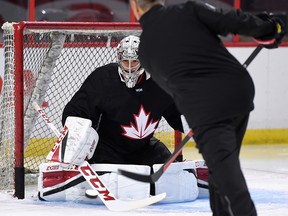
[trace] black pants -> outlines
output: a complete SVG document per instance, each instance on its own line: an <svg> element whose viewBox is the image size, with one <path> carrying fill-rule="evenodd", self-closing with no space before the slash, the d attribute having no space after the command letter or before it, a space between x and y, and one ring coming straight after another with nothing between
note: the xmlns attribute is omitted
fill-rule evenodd
<svg viewBox="0 0 288 216"><path fill-rule="evenodd" d="M255 216L257 215L255 207L247 187L245 179L241 170L239 158L241 145L247 126L249 115L247 114L209 125L193 128L194 134L194 138L197 144L197 147L205 160L208 167L209 175L210 206L214 216Z"/></svg>

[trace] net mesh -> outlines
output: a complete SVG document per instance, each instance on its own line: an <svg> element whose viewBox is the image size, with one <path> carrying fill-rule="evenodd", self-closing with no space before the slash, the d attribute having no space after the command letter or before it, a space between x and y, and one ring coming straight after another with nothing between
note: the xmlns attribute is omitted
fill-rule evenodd
<svg viewBox="0 0 288 216"><path fill-rule="evenodd" d="M4 80L2 92L0 99L0 162L0 175L1 189L13 189L14 164L15 138L14 134L15 128L14 122L15 110L10 108L15 106L14 96L13 91L14 93L14 43L13 28L4 29L4 41L5 65Z"/></svg>
<svg viewBox="0 0 288 216"><path fill-rule="evenodd" d="M57 138L51 130L38 115L36 111L32 108L31 103L35 101L42 106L46 114L59 130L62 130L61 117L63 108L79 88L88 75L96 68L112 62L116 62L116 46L122 38L131 34L136 35L140 35L140 30L127 30L119 28L115 28L111 31L104 29L85 29L81 30L81 24L76 29L69 29L69 26L56 30L46 24L46 28L33 30L26 27L22 36L23 40L23 50L15 52L14 41L14 29L12 24L8 25L2 27L4 31L4 42L5 64L4 86L0 101L0 171L1 190L13 189L14 185L15 133L17 133L17 128L15 128L15 113L19 108L15 108L15 62L18 58L19 52L23 53L24 117L24 138L23 142L24 148L24 161L25 173L37 173L39 165L44 162L49 162L45 159ZM160 123L155 136L172 148L174 142L173 131L163 118Z"/></svg>

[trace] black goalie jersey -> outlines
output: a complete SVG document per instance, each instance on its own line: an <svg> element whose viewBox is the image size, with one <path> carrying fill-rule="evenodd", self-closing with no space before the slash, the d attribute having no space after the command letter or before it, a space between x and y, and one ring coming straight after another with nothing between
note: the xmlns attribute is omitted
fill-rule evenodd
<svg viewBox="0 0 288 216"><path fill-rule="evenodd" d="M115 158L120 157L131 157L132 154L136 155L148 146L162 116L166 119L170 126L177 130L183 131L179 110L176 107L171 97L158 87L152 79L148 79L132 88L127 88L124 82L121 81L118 72L118 64L112 63L98 68L94 72L90 74L81 87L64 109L62 121L64 125L65 119L69 116L76 116L92 120L93 129L96 129L99 135L99 141L94 156L97 157L97 152L101 152L101 149Z"/></svg>

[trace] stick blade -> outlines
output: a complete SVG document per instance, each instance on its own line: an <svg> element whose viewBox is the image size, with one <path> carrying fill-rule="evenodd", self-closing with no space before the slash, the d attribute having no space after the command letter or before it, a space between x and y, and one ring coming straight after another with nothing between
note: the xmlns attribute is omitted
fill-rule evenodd
<svg viewBox="0 0 288 216"><path fill-rule="evenodd" d="M118 173L124 176L132 179L138 181L143 182L154 183L160 178L164 171L164 164L158 171L150 175L146 175L132 172L120 169L118 169Z"/></svg>
<svg viewBox="0 0 288 216"><path fill-rule="evenodd" d="M152 175L146 175L132 172L120 169L118 169L118 173L126 177L142 182L146 182L153 183Z"/></svg>
<svg viewBox="0 0 288 216"><path fill-rule="evenodd" d="M94 196L97 195L109 210L114 211L128 211L147 206L155 203L160 201L166 197L166 193L164 193L139 200L134 200L126 201L117 199L115 195L114 194L110 192L108 188L95 171L87 161L84 161L78 168L79 171L89 184L93 190L95 190Z"/></svg>

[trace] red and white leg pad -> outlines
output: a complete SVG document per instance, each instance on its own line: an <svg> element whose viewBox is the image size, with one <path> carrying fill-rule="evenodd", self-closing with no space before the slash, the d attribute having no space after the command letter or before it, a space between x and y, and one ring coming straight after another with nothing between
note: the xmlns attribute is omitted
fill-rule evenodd
<svg viewBox="0 0 288 216"><path fill-rule="evenodd" d="M52 163L45 163L41 164L39 168L38 187L38 194L40 199L48 201L72 201L76 200L80 197L85 197L85 191L84 187L88 186L79 171L75 170L63 170L59 163L54 162Z"/></svg>
<svg viewBox="0 0 288 216"><path fill-rule="evenodd" d="M199 198L205 198L209 197L208 182L208 168L204 160L197 160L199 161L195 161L196 171L197 182L199 190Z"/></svg>
<svg viewBox="0 0 288 216"><path fill-rule="evenodd" d="M86 190L91 189L78 170L63 170L59 163L55 162L56 163L44 163L40 165L38 183L39 198L48 201L75 201L85 203L102 204L102 202L99 198L93 199L86 197L85 194ZM124 168L134 172L138 172L146 175L150 174L150 166L132 165L101 164L91 164L92 168L98 173L102 181L105 182L110 192L114 194L119 200L137 200L146 198L150 196L150 184L133 180L118 174L117 171L120 168Z"/></svg>

